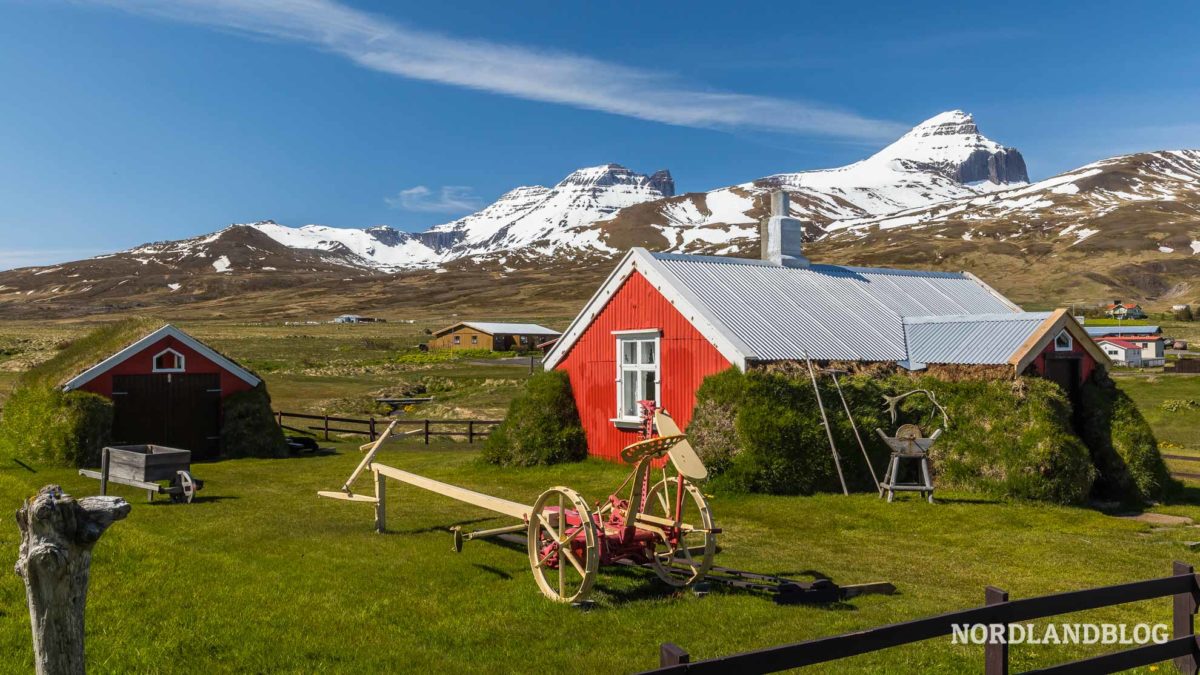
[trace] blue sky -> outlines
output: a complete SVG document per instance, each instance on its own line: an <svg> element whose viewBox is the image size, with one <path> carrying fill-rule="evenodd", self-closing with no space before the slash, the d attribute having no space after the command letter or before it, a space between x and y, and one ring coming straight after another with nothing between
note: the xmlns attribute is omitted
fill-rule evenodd
<svg viewBox="0 0 1200 675"><path fill-rule="evenodd" d="M1194 40L1200 5L1190 2L1128 3L780 3L748 9L739 3L375 2L352 0L0 0L0 268L54 262L212 231L230 223L272 218L280 223L420 229L461 216L517 185L552 184L575 168L616 161L642 173L669 167L681 191L705 190L773 173L840 165L866 156L924 118L954 107L972 112L985 135L1021 150L1035 179L1108 156L1142 150L1200 146L1200 52Z"/></svg>

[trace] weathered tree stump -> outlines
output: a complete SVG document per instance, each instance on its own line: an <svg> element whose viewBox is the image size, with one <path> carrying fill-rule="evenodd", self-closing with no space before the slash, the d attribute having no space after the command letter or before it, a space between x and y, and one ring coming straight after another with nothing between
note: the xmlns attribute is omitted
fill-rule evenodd
<svg viewBox="0 0 1200 675"><path fill-rule="evenodd" d="M31 621L37 675L62 675L84 673L84 617L92 547L111 524L126 517L131 505L119 497L88 497L77 500L63 494L58 485L47 485L17 511L16 520L22 536L15 571L24 578Z"/></svg>

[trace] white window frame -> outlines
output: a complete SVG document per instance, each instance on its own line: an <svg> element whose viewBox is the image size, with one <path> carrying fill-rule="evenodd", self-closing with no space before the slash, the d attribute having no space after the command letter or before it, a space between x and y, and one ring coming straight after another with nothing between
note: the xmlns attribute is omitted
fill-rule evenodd
<svg viewBox="0 0 1200 675"><path fill-rule="evenodd" d="M1053 342L1055 351L1058 352L1068 352L1073 351L1073 338L1067 329L1062 329L1055 337ZM1064 347L1059 346L1059 339L1065 336L1068 344Z"/></svg>
<svg viewBox="0 0 1200 675"><path fill-rule="evenodd" d="M628 416L623 409L624 391L624 381L623 374L625 370L635 370L639 372L650 372L651 366L636 364L631 367L622 363L624 342L635 342L639 343L653 341L654 345L655 361L652 367L655 385L654 400L661 405L662 362L661 339L661 329L638 329L613 331L615 349L616 415L611 421L618 426L639 426L642 421L640 415ZM637 400L647 400L644 395ZM643 382L638 377L637 382ZM638 353L641 353L639 345Z"/></svg>
<svg viewBox="0 0 1200 675"><path fill-rule="evenodd" d="M185 356L178 351L171 348L167 348L154 355L152 362L152 372L159 373L169 373L184 372L186 368ZM175 354L177 367L175 368L159 368L157 364L159 358L168 353Z"/></svg>

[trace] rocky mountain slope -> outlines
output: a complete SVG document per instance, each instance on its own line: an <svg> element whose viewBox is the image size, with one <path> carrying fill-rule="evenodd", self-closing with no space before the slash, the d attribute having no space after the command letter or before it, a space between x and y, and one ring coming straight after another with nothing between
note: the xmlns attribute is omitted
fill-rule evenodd
<svg viewBox="0 0 1200 675"><path fill-rule="evenodd" d="M1110 158L1025 186L973 197L966 197L880 216L846 220L830 225L830 234L816 246L823 260L845 262L968 269L1017 297L1032 302L1095 302L1109 296L1134 298L1160 305L1195 302L1200 296L1200 150L1143 152Z"/></svg>
<svg viewBox="0 0 1200 675"><path fill-rule="evenodd" d="M616 256L635 244L657 250L738 255L753 254L757 246L757 227L772 189L789 191L793 215L811 222L811 256L817 260L855 264L969 269L1020 301L1042 304L1094 302L1110 295L1161 302L1190 300L1200 251L1200 151L1158 152L1112 158L1030 185L1021 153L982 136L970 115L955 110L931 118L876 154L846 167L774 175L706 192L676 195L674 181L666 170L643 176L615 163L577 170L552 187L518 187L478 213L413 234L385 227L356 230L312 225L296 228L268 222L239 225L193 239L144 245L124 252L57 266L0 272L0 312L91 312L183 303L236 305L240 296L280 294L280 305L290 306L288 289L310 289L314 303L342 307L351 287L375 289L375 305L413 301L447 287L489 299L495 294L469 291L481 279L505 289L520 283L546 284L556 271L569 271L578 282L555 291L585 298Z"/></svg>

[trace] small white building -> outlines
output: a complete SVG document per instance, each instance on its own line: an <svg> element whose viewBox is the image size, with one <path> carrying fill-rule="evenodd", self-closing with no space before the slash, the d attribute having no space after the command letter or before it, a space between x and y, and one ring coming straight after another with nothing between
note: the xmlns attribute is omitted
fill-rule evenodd
<svg viewBox="0 0 1200 675"><path fill-rule="evenodd" d="M1130 367L1143 367L1142 350L1140 345L1120 339L1106 338L1096 342L1113 363Z"/></svg>

